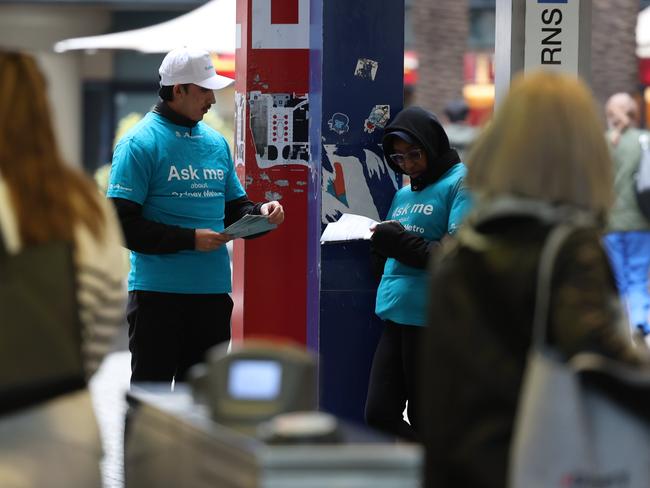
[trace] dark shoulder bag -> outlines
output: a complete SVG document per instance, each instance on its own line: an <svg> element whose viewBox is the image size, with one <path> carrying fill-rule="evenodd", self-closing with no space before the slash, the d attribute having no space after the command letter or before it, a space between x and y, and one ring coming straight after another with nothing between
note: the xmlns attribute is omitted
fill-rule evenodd
<svg viewBox="0 0 650 488"><path fill-rule="evenodd" d="M23 248L18 254L8 254L0 231L0 415L85 387L85 382L81 349L81 324L78 313L72 245L62 242L55 242Z"/></svg>
<svg viewBox="0 0 650 488"><path fill-rule="evenodd" d="M650 151L648 138L650 137L646 134L644 134L639 137L639 141L641 148L641 157L638 169L634 177L634 191L639 209L644 217L648 220L650 220Z"/></svg>

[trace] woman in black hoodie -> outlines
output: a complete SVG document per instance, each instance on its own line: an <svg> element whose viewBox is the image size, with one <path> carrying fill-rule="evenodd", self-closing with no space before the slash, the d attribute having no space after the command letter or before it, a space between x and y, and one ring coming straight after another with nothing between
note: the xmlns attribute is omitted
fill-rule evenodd
<svg viewBox="0 0 650 488"><path fill-rule="evenodd" d="M430 252L446 235L454 233L470 206L470 200L462 182L467 170L454 149L450 148L448 138L438 119L432 114L419 107L409 107L398 114L394 120L385 130L383 148L388 163L396 173L409 175L410 184L400 189L395 195L386 220L375 227L371 247L381 275L381 281L378 289L375 312L386 323L373 360L366 406L366 421L371 426L406 439L417 440L417 414L414 407L417 403L417 351L426 317L427 274L426 269ZM403 418L403 412L408 400L408 424Z"/></svg>

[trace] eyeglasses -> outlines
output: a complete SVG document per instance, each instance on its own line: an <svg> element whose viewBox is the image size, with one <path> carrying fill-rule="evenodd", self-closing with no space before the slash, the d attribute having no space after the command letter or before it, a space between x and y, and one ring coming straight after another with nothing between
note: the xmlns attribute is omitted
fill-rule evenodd
<svg viewBox="0 0 650 488"><path fill-rule="evenodd" d="M404 163L407 159L414 162L420 160L422 156L422 149L418 148L415 148L403 154L397 153L389 155L390 158L395 164L400 165Z"/></svg>

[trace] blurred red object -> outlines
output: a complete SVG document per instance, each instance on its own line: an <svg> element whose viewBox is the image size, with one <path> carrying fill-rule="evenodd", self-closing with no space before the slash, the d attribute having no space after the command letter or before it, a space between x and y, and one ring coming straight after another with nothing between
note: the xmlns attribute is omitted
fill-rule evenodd
<svg viewBox="0 0 650 488"><path fill-rule="evenodd" d="M416 84L418 79L418 69L419 63L416 51L410 50L406 50L404 53L404 86L412 86Z"/></svg>
<svg viewBox="0 0 650 488"><path fill-rule="evenodd" d="M220 75L232 78L233 80L235 77L235 53L222 54L212 53L211 57L217 73Z"/></svg>
<svg viewBox="0 0 650 488"><path fill-rule="evenodd" d="M644 85L650 85L650 58L639 58L639 81Z"/></svg>

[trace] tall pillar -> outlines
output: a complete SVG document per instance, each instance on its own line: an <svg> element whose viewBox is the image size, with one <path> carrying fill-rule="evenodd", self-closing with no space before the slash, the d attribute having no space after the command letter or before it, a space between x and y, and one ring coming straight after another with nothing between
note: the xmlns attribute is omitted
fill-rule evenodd
<svg viewBox="0 0 650 488"><path fill-rule="evenodd" d="M591 0L496 0L496 11L495 69L496 105L503 99L513 77L518 72L539 69L559 70L579 76L589 83L591 76Z"/></svg>
<svg viewBox="0 0 650 488"><path fill-rule="evenodd" d="M311 129L312 159L321 163L322 188L320 221L324 224L337 219L343 213L361 214L379 221L385 218L399 181L385 162L380 144L384 127L403 106L404 0L312 0L313 29L321 28L319 33L313 32L310 100L313 114ZM314 321L309 323L311 344L320 354L320 405L342 417L362 421L370 367L382 326L374 311L377 283L371 274L368 241L357 241L344 244L325 244L321 249L320 313L317 328Z"/></svg>
<svg viewBox="0 0 650 488"><path fill-rule="evenodd" d="M285 208L286 220L279 229L259 239L247 241L237 240L234 245L233 270L233 297L236 305L233 314L233 339L238 340L250 336L277 335L305 344L308 301L308 283L316 278L317 262L311 240L317 239L317 235L308 235L308 207L317 205L310 196L312 180L317 169L309 157L309 0L237 0L236 100L235 165L249 196L253 201L279 200Z"/></svg>
<svg viewBox="0 0 650 488"><path fill-rule="evenodd" d="M323 225L345 213L361 214L377 220L384 219L399 181L384 161L380 145L383 127L403 106L404 0L238 0L237 21L240 27L237 54L235 163L239 174L252 200L280 199L287 216L281 228L257 240L235 242L233 284L234 301L233 334L235 340L258 335L282 336L307 345L319 354L320 398L322 407L344 417L361 420L370 364L381 327L373 312L376 284L371 277L367 242L321 246L319 242Z"/></svg>

